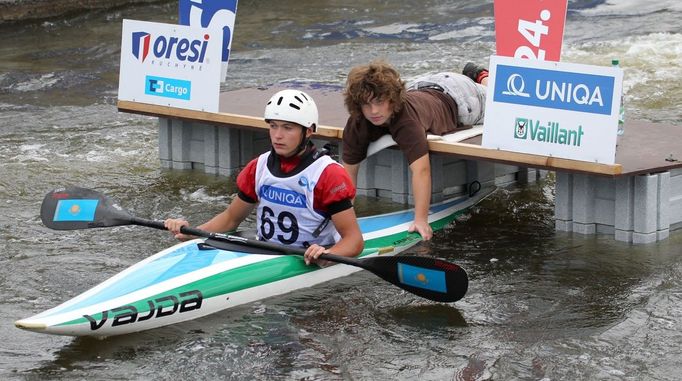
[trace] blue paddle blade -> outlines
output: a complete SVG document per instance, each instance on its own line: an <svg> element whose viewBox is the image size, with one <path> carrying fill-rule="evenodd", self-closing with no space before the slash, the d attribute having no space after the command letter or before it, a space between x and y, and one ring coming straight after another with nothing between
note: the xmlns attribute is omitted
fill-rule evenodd
<svg viewBox="0 0 682 381"><path fill-rule="evenodd" d="M51 191L45 197L41 206L41 219L44 225L55 230L69 230L126 225L131 224L132 216L116 204L113 200L94 190L77 187L70 187Z"/></svg>
<svg viewBox="0 0 682 381"><path fill-rule="evenodd" d="M99 200L95 199L66 199L62 200L57 200L57 203L52 221L55 222L94 222L97 205L99 204Z"/></svg>
<svg viewBox="0 0 682 381"><path fill-rule="evenodd" d="M455 302L464 297L468 289L468 275L464 269L453 263L437 258L414 256L401 256L385 257L379 256L358 260L364 263L362 267L368 269L381 278L409 292L427 299L440 302Z"/></svg>

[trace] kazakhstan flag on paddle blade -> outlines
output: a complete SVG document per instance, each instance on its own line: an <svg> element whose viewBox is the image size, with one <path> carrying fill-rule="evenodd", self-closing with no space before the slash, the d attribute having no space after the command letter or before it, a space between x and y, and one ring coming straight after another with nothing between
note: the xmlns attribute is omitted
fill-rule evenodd
<svg viewBox="0 0 682 381"><path fill-rule="evenodd" d="M69 200L62 200L58 201L53 221L55 222L66 221L93 221L95 216L96 208L98 204L99 200L95 199L92 200L88 199L77 200L71 199Z"/></svg>
<svg viewBox="0 0 682 381"><path fill-rule="evenodd" d="M429 290L443 293L447 293L447 287L445 274L443 271L427 269L421 267L409 265L402 263L398 263L398 272L400 283L410 286Z"/></svg>

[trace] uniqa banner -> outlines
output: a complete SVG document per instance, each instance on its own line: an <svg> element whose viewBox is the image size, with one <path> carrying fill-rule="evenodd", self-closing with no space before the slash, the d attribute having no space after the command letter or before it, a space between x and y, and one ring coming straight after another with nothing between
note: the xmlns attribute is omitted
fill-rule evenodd
<svg viewBox="0 0 682 381"><path fill-rule="evenodd" d="M560 61L567 5L567 0L494 0L496 47L496 55L539 60Z"/></svg>
<svg viewBox="0 0 682 381"><path fill-rule="evenodd" d="M179 24L212 29L217 28L222 29L223 36L220 81L224 81L226 76L230 52L233 33L237 9L238 0L179 0Z"/></svg>
<svg viewBox="0 0 682 381"><path fill-rule="evenodd" d="M616 146L619 103L622 86L623 71L619 68L491 56L482 147L608 164L614 164Z"/></svg>
<svg viewBox="0 0 682 381"><path fill-rule="evenodd" d="M123 100L211 112L219 112L219 102L222 38L224 32L220 29L210 29L178 25L132 20L123 20L118 100Z"/></svg>

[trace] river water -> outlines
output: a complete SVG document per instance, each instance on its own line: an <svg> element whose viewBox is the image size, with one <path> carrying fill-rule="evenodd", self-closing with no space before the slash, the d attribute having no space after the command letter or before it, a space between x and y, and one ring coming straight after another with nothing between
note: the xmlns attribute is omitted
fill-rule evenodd
<svg viewBox="0 0 682 381"><path fill-rule="evenodd" d="M535 184L503 188L412 252L443 257L462 265L470 274L470 290L464 299L452 305L435 304L405 293L365 272L310 289L248 305L196 321L132 335L99 340L42 335L16 329L12 322L57 305L174 242L169 235L137 226L57 233L42 226L38 212L43 197L49 190L68 184L94 188L112 196L138 216L158 219L180 215L199 223L223 209L234 190L232 179L158 168L156 119L117 112L116 105L121 20L125 18L176 23L177 3L161 2L46 21L0 26L0 338L0 378L6 380L78 379L209 379L590 380L682 380L682 234L674 231L668 240L648 245L629 245L605 236L587 236L553 231L553 176ZM485 63L494 49L492 1L475 0L375 1L249 1L240 3L226 90L296 80L342 84L349 67L383 56L397 66L406 77L428 71L459 70L468 61ZM625 71L626 117L682 125L682 5L676 0L569 1L562 60L570 62L607 65L617 57ZM387 210L396 205L380 203Z"/></svg>

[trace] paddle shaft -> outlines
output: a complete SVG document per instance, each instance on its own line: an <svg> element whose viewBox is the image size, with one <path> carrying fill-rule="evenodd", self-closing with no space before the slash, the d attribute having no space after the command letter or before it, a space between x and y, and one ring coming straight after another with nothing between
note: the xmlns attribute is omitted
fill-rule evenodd
<svg viewBox="0 0 682 381"><path fill-rule="evenodd" d="M209 238L239 244L285 253L300 255L305 253L305 249L293 246L287 246L269 242L251 239L243 237L219 233L210 232L200 229L187 226L182 226L180 230L183 234L191 235L199 237ZM332 254L322 253L319 258L325 260L359 267L364 269L368 268L358 259ZM132 216L130 222L136 225L153 228L161 230L167 230L163 222L145 219Z"/></svg>

